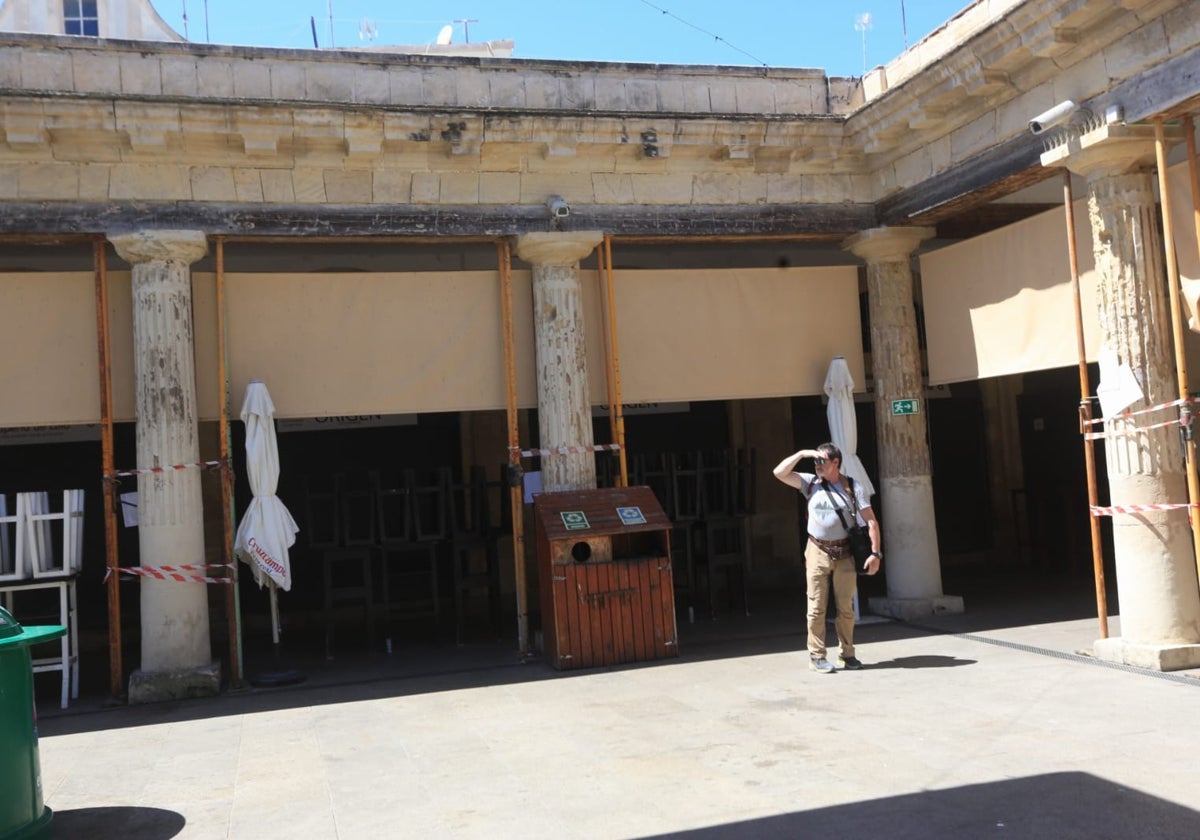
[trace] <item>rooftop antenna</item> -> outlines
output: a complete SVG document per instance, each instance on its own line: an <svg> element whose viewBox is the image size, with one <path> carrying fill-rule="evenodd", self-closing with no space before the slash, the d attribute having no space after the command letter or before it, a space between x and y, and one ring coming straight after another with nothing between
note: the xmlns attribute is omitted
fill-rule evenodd
<svg viewBox="0 0 1200 840"><path fill-rule="evenodd" d="M904 0L901 0L900 4L902 21L902 28L904 45L904 49L907 50L908 46L907 34L906 17Z"/></svg>
<svg viewBox="0 0 1200 840"><path fill-rule="evenodd" d="M183 24L185 41L189 40L188 35L188 19L186 7L186 0L183 0L182 5L182 20Z"/></svg>
<svg viewBox="0 0 1200 840"><path fill-rule="evenodd" d="M359 31L359 38L364 41L371 42L378 36L378 29L377 22L365 18L360 22Z"/></svg>
<svg viewBox="0 0 1200 840"><path fill-rule="evenodd" d="M329 22L330 44L330 48L335 48L334 31L334 25L332 7L332 0L327 0L327 7Z"/></svg>
<svg viewBox="0 0 1200 840"><path fill-rule="evenodd" d="M459 23L463 25L464 29L464 39L465 43L470 43L469 36L469 24L480 22L476 19L459 19L454 21L454 23Z"/></svg>
<svg viewBox="0 0 1200 840"><path fill-rule="evenodd" d="M209 28L208 3L208 0L204 0L205 28L205 39L207 43L211 43Z"/></svg>
<svg viewBox="0 0 1200 840"><path fill-rule="evenodd" d="M437 35L435 43L438 45L448 45L452 42L453 28L452 24L448 24L443 26Z"/></svg>
<svg viewBox="0 0 1200 840"><path fill-rule="evenodd" d="M854 28L862 33L863 71L864 76L867 70L867 59L866 32L872 28L872 17L869 12L856 15Z"/></svg>

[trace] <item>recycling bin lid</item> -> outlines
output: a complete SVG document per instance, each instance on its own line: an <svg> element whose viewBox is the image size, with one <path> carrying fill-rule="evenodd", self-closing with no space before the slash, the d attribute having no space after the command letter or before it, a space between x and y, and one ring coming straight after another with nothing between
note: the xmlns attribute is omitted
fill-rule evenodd
<svg viewBox="0 0 1200 840"><path fill-rule="evenodd" d="M57 625L22 627L6 609L0 606L0 647L12 644L22 644L29 645L58 638L65 634L67 628Z"/></svg>

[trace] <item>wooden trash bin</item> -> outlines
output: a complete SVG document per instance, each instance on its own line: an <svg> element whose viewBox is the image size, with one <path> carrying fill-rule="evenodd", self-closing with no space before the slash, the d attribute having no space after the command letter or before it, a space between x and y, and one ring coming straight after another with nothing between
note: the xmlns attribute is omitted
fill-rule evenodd
<svg viewBox="0 0 1200 840"><path fill-rule="evenodd" d="M672 525L649 487L630 487L544 493L534 497L534 506L542 616L543 648L548 661L557 669L574 669L678 656L678 649L669 536Z"/></svg>

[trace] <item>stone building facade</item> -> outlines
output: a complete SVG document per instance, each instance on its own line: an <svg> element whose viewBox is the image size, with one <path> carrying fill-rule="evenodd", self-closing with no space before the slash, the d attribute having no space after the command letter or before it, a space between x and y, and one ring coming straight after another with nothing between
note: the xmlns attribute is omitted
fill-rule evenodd
<svg viewBox="0 0 1200 840"><path fill-rule="evenodd" d="M590 447L592 407L607 400L596 246L611 246L626 402L720 403L722 444L759 451L761 465L816 440L796 440L832 355L844 355L871 397L888 585L871 604L903 618L964 607L942 588L941 533L974 512L940 505L927 416L896 412L893 402L925 398L925 384L952 353L932 344L964 323L933 312L933 288L949 285L943 301L980 299L976 335L983 335L988 308L1001 269L978 256L998 236L1008 256L1031 251L1035 227L1060 203L1065 170L1086 187L1091 233L1080 231L1100 303L1086 318L1109 349L1139 377L1145 406L1173 400L1162 243L1154 223L1152 121L1169 123L1170 165L1181 164L1180 126L1192 121L1200 89L1200 2L1013 1L976 3L891 63L858 80L810 70L634 65L269 49L0 32L0 298L11 302L5 378L24 399L0 413L0 427L93 423L100 418L94 342L27 336L30 313L69 310L86 326L95 242L107 253L114 286L133 295L113 300L113 418L135 422L139 468L204 458L217 412L214 274L228 275L229 373L235 396L252 377L269 382L282 418L449 413L459 415L459 458L496 467L506 456L496 243L510 243L523 307L516 313L518 401L541 446ZM1101 656L1162 669L1200 665L1200 594L1181 512L1116 520L1115 558L1126 636L1097 646ZM1020 529L1005 497L1042 476L1028 474L1014 431L1018 387L982 373L994 362L1010 376L1075 364L1049 351L1010 368L978 342L975 374L947 374L943 381L971 382L985 413L978 441L990 464L982 496L993 547L1012 548ZM203 584L141 583L142 669L182 683L209 658ZM196 539L208 515L192 478L181 473L139 487L151 518L139 529L143 565L205 561L215 540ZM1136 432L1106 452L1112 505L1183 501L1182 454L1168 433ZM751 529L751 577L767 585L793 576L799 551L793 496L763 483ZM594 483L592 460L552 454L541 466L555 488ZM1030 118L1073 102L1047 136L1030 133ZM954 247L970 269L945 274L936 257ZM1069 331L1070 299L1065 309L1033 342ZM36 344L51 362L16 365ZM45 370L63 371L60 388L45 387ZM1045 281L1018 276L1018 289Z"/></svg>

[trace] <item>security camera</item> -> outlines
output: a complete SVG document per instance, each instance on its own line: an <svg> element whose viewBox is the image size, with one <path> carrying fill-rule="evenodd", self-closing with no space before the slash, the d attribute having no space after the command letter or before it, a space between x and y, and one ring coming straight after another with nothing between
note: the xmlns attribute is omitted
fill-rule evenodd
<svg viewBox="0 0 1200 840"><path fill-rule="evenodd" d="M1029 121L1029 129L1032 134L1038 135L1055 126L1065 123L1074 115L1082 109L1073 100L1065 100L1035 117Z"/></svg>
<svg viewBox="0 0 1200 840"><path fill-rule="evenodd" d="M557 196L552 196L547 201L547 205L551 215L555 219L564 219L570 215L571 209L565 200Z"/></svg>

